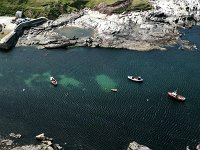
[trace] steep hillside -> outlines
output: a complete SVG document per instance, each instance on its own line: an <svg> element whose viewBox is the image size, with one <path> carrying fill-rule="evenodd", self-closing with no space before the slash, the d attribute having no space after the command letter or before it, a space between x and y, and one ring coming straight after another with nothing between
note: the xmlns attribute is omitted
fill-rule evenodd
<svg viewBox="0 0 200 150"><path fill-rule="evenodd" d="M28 17L32 17L33 18L41 16L45 16L52 19L57 18L60 14L65 13L73 12L86 7L92 8L100 3L111 4L119 0L1 0L0 7L0 16L6 15L13 16L17 10L23 10L25 15ZM124 10L136 10L147 9L151 8L151 6L148 0L133 0L132 4L127 8Z"/></svg>

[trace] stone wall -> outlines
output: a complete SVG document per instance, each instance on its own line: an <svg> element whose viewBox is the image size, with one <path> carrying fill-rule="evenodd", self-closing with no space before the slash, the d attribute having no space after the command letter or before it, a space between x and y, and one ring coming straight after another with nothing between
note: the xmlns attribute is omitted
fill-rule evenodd
<svg viewBox="0 0 200 150"><path fill-rule="evenodd" d="M28 28L40 25L41 24L42 24L48 20L48 19L44 17L39 17L41 18L33 19L33 20L22 23L17 26L16 27L16 28L3 38L1 39L0 44L0 49L6 49L6 50L10 49L16 45L18 39L23 32L25 28Z"/></svg>

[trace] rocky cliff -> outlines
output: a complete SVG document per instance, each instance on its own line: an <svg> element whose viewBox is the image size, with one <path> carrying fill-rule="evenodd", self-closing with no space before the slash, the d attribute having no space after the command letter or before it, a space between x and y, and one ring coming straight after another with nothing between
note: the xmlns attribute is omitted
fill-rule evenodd
<svg viewBox="0 0 200 150"><path fill-rule="evenodd" d="M83 10L78 13L65 15L54 21L50 21L43 25L38 28L33 28L27 32L19 41L18 45L34 45L42 47L57 47L65 47L69 45L87 46L94 47L107 47L120 48L140 50L163 49L163 46L170 45L177 43L180 35L176 27L190 27L200 20L200 0L151 0L152 5L154 9L153 10L137 12L132 12L117 14L112 14L110 15L102 13L101 12L88 9ZM87 39L68 39L54 32L54 29L62 26L73 26L83 28L91 28L95 30L94 36ZM121 4L112 6L114 7L121 5ZM109 5L108 8L113 5Z"/></svg>

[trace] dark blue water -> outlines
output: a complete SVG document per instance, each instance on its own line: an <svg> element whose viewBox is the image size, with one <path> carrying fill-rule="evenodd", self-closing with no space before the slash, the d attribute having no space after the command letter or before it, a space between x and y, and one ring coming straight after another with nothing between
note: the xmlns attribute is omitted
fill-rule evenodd
<svg viewBox="0 0 200 150"><path fill-rule="evenodd" d="M160 51L142 52L122 50L108 49L79 48L51 50L39 50L30 47L16 48L9 52L1 52L0 55L0 120L0 131L1 135L7 135L11 132L20 133L25 137L16 142L23 144L35 143L34 136L43 132L52 137L66 149L73 150L81 149L88 150L125 150L130 142L136 141L149 147L155 150L182 150L188 145L194 147L200 140L200 54L199 50L193 51L184 51L178 50L178 46L168 48L168 51ZM195 27L194 29L182 31L187 33L186 37L199 46L200 32L200 27ZM187 98L185 103L181 103L170 100L167 96L167 92L176 89ZM144 79L144 83L140 84L134 83L128 80L127 76L132 74L137 75L141 75ZM53 76L58 80L59 84L56 88L49 83L49 76ZM109 90L112 88L117 88L119 92L113 93Z"/></svg>

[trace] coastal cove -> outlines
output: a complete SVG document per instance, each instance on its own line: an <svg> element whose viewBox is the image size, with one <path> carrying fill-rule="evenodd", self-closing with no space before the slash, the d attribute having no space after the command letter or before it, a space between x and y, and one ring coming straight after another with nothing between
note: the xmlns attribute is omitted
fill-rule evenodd
<svg viewBox="0 0 200 150"><path fill-rule="evenodd" d="M79 149L90 150L109 150L113 149L120 150L126 150L129 142L136 141L149 147L154 150L180 150L185 149L188 144L193 150L200 140L200 127L199 96L200 82L199 77L200 71L199 67L200 63L200 49L193 51L185 51L179 50L179 45L172 47L167 47L167 51L160 51L156 50L144 52L133 51L118 49L88 48L76 48L48 50L47 49L39 50L33 47L17 47L8 52L0 51L0 60L1 64L0 71L0 92L1 96L0 105L0 130L1 136L5 136L12 132L21 133L23 138L16 142L20 144L31 144L36 143L33 137L39 133L43 132L53 138L66 149L75 150ZM195 26L191 29L183 30L179 31L185 34L184 39L190 41L199 48L200 30L200 26ZM185 103L180 103L172 101L167 97L167 91L178 89L187 98ZM128 80L127 75L141 75L144 80L143 84L134 83ZM49 82L49 76L54 76L58 81L58 87L53 87ZM109 90L112 88L117 88L118 92L114 93Z"/></svg>

